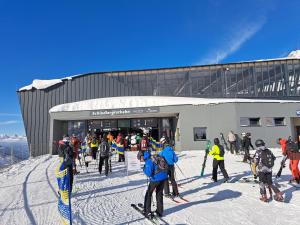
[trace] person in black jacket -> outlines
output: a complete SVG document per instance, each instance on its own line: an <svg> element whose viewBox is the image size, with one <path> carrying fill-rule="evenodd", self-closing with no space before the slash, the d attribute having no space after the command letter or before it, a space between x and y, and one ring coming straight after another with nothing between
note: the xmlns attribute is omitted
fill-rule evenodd
<svg viewBox="0 0 300 225"><path fill-rule="evenodd" d="M247 133L244 135L242 134L243 137L242 142L241 144L245 154L244 153L244 157L243 162L248 162L246 161L251 159L249 149L250 151L250 146L254 151L254 148L251 142L251 133Z"/></svg>
<svg viewBox="0 0 300 225"><path fill-rule="evenodd" d="M105 162L105 175L108 176L109 165L108 165L110 150L110 144L109 146L108 141L106 135L104 135L103 139L99 147L99 152L100 156L99 163L99 167L98 167L100 175L102 172L102 167Z"/></svg>
<svg viewBox="0 0 300 225"><path fill-rule="evenodd" d="M58 150L59 157L63 157L63 159L65 163L65 167L67 168L70 175L70 192L72 192L73 180L73 150L71 146L70 145L70 139L68 135L64 135L62 140L59 141L59 145Z"/></svg>

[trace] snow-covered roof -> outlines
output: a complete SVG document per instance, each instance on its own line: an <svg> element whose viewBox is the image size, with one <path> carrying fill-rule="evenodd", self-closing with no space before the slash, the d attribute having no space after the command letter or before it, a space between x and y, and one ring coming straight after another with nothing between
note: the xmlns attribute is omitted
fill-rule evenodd
<svg viewBox="0 0 300 225"><path fill-rule="evenodd" d="M288 56L286 57L289 58L300 58L300 50L296 50L291 52L290 52Z"/></svg>
<svg viewBox="0 0 300 225"><path fill-rule="evenodd" d="M189 97L175 97L153 96L126 96L122 97L116 97L104 98L92 99L81 101L63 104L52 107L49 112L51 113L55 112L76 111L98 110L105 109L135 108L142 107L168 106L183 105L206 105L211 104L234 103L286 103L291 102L296 103L300 103L300 101L278 100L247 99L229 99L231 98L223 99L195 98Z"/></svg>
<svg viewBox="0 0 300 225"><path fill-rule="evenodd" d="M41 80L37 79L33 80L32 84L25 86L19 89L19 91L23 91L30 90L33 88L38 89L45 89L57 84L61 83L65 80L71 80L75 77L80 76L83 74L78 74L76 75L70 76L59 79L43 80Z"/></svg>
<svg viewBox="0 0 300 225"><path fill-rule="evenodd" d="M33 83L29 85L19 89L19 91L31 90L32 88L41 89L45 89L52 86L63 82L61 79L43 80L40 80L36 79L32 81L34 82Z"/></svg>

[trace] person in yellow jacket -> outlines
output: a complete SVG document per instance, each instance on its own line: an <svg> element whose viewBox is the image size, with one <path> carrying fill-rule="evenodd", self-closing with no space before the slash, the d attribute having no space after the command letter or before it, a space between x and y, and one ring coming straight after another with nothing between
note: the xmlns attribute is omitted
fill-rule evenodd
<svg viewBox="0 0 300 225"><path fill-rule="evenodd" d="M96 136L94 136L92 140L90 145L91 145L92 156L94 160L96 160L97 152L99 144L99 142Z"/></svg>
<svg viewBox="0 0 300 225"><path fill-rule="evenodd" d="M209 155L213 156L213 165L212 180L215 182L217 182L217 175L218 167L219 167L225 179L224 182L228 182L229 178L229 177L225 168L224 159L224 152L225 154L224 148L221 144L220 146L220 142L218 138L215 138L214 141L214 146L213 144L212 149L209 153Z"/></svg>

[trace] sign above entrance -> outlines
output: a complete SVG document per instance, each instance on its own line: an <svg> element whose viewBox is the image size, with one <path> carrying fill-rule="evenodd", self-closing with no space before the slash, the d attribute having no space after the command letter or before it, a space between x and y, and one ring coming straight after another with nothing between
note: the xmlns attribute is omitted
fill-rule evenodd
<svg viewBox="0 0 300 225"><path fill-rule="evenodd" d="M113 116L122 115L139 114L152 113L156 113L160 112L159 107L142 107L140 108L135 108L117 109L99 110L95 111L91 111L90 115L93 116Z"/></svg>

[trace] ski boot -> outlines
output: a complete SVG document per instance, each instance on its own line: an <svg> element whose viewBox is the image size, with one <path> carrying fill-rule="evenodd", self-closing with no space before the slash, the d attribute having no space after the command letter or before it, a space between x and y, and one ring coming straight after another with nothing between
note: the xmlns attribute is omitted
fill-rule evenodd
<svg viewBox="0 0 300 225"><path fill-rule="evenodd" d="M266 194L263 194L260 198L260 200L264 202L268 202L268 198L267 198Z"/></svg>
<svg viewBox="0 0 300 225"><path fill-rule="evenodd" d="M154 216L156 216L160 218L163 216L163 215L156 210L154 213Z"/></svg>
<svg viewBox="0 0 300 225"><path fill-rule="evenodd" d="M283 202L284 198L283 199L283 194L280 192L278 192L278 194L277 192L275 196L274 194L274 200L276 201Z"/></svg>

